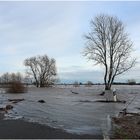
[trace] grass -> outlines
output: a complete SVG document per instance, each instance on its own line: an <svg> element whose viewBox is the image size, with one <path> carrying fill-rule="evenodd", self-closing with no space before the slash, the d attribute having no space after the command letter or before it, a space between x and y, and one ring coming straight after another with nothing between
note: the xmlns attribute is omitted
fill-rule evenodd
<svg viewBox="0 0 140 140"><path fill-rule="evenodd" d="M118 139L140 139L140 115L127 115L125 116L124 116L120 118L113 118L113 123L115 124L114 127L115 125L113 136L113 138Z"/></svg>

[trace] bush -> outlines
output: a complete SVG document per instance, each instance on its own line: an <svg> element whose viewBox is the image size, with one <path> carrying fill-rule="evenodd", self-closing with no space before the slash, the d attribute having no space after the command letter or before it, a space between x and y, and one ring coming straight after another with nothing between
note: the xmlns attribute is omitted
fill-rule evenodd
<svg viewBox="0 0 140 140"><path fill-rule="evenodd" d="M15 81L11 82L7 91L9 93L23 93L27 92L27 89L24 85L24 84L19 81Z"/></svg>
<svg viewBox="0 0 140 140"><path fill-rule="evenodd" d="M90 87L94 84L90 81L86 81L88 82L85 84L86 87Z"/></svg>
<svg viewBox="0 0 140 140"><path fill-rule="evenodd" d="M129 79L128 82L129 85L136 85L136 83L135 79Z"/></svg>
<svg viewBox="0 0 140 140"><path fill-rule="evenodd" d="M78 82L76 80L73 84L73 87L79 87L80 86Z"/></svg>

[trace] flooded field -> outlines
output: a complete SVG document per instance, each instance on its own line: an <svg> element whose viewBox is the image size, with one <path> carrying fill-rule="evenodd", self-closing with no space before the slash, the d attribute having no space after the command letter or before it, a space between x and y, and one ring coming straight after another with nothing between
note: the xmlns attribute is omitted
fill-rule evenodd
<svg viewBox="0 0 140 140"><path fill-rule="evenodd" d="M131 102L131 100L135 97L134 101L128 106L128 111L135 112L139 112L140 100L140 86L118 86L112 87L116 89L119 100L126 100L126 103L108 103L94 102L100 100L105 100L104 96L99 95L103 90L103 85L95 85L91 87L80 86L82 87L64 86L59 86L51 88L39 88L31 87L28 89L28 93L20 94L16 94L0 93L0 102L2 105L11 103L7 100L9 99L24 98L25 100L12 105L15 107L7 113L5 119L23 119L28 121L37 122L41 124L48 125L54 127L63 129L69 132L74 133L83 134L104 133L104 134L108 132L110 128L110 117L118 115L119 111L120 111ZM39 103L38 100L44 100L46 103Z"/></svg>

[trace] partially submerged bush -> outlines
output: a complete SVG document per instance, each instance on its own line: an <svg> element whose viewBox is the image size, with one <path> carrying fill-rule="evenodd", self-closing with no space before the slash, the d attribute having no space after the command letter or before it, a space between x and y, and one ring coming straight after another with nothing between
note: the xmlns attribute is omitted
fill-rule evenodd
<svg viewBox="0 0 140 140"><path fill-rule="evenodd" d="M24 84L19 81L14 81L12 82L11 82L8 88L7 92L10 93L23 93L27 92L27 89L24 85Z"/></svg>

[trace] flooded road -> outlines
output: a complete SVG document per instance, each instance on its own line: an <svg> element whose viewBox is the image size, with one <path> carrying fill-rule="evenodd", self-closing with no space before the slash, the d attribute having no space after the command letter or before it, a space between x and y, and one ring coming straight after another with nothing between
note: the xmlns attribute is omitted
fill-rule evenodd
<svg viewBox="0 0 140 140"><path fill-rule="evenodd" d="M116 86L118 97L123 100L127 100L126 104L122 103L109 103L93 102L95 101L104 99L104 96L98 95L103 91L103 86L96 85L91 87L65 87L41 88L29 88L28 93L20 94L16 94L0 93L0 104L9 104L8 99L19 98L24 98L25 100L20 102L16 104L12 104L14 107L7 115L6 119L16 118L20 118L24 119L28 121L36 122L58 128L60 128L72 133L84 134L103 133L107 133L110 126L109 118L113 116L118 115L119 111L123 109L131 100L134 96L138 96L137 97L134 102L130 105L128 109L132 111L140 111L136 108L140 106L140 86ZM39 103L38 100L44 100L46 103ZM71 93L73 92L78 93L78 94Z"/></svg>

